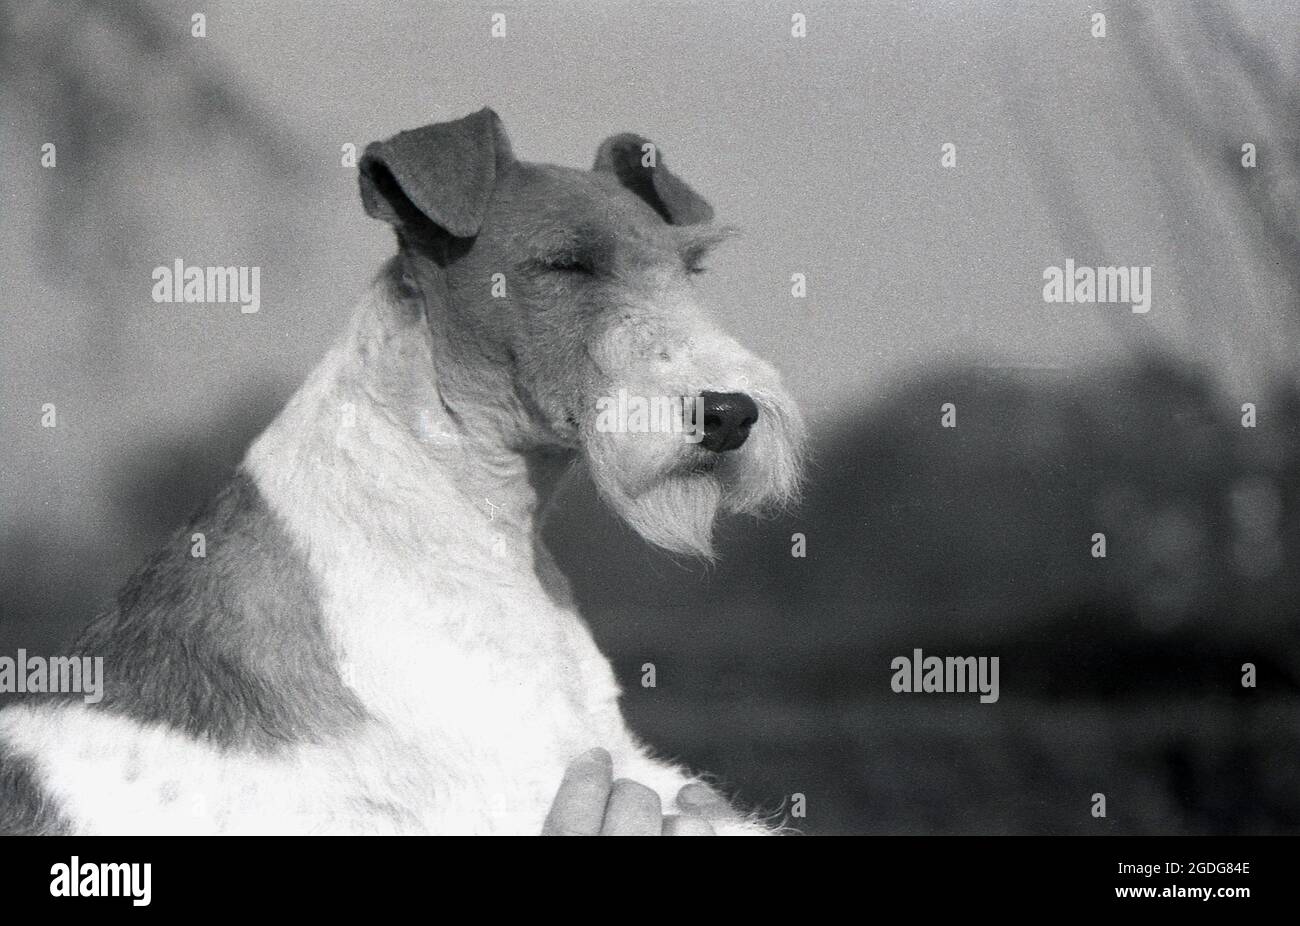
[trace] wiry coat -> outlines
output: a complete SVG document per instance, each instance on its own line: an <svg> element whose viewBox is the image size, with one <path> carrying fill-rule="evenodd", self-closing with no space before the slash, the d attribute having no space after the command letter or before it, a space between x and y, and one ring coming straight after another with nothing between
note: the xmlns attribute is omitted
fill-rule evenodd
<svg viewBox="0 0 1300 926"><path fill-rule="evenodd" d="M0 712L0 831L103 833L538 833L567 762L596 745L611 751L615 773L656 789L667 809L691 775L650 755L627 729L618 706L618 687L540 538L539 520L559 478L584 459L609 503L650 539L678 550L707 554L713 515L789 498L798 476L799 423L773 372L696 314L680 266L672 200L703 208L662 178L662 197L634 171L577 172L515 162L495 116L487 111L372 150L362 178L369 211L397 226L402 251L379 275L341 339L252 448L231 483L155 556L79 640L77 651L105 658L105 697L95 706L70 697L31 699ZM732 386L741 377L768 417L749 447L706 469L681 455L695 450L595 432L591 411L593 397L625 383L675 394ZM539 253L609 236L602 289L538 268ZM494 303L486 294L493 266L512 280L514 303ZM206 556L192 556L193 534L205 535ZM737 815L731 830L758 829Z"/></svg>

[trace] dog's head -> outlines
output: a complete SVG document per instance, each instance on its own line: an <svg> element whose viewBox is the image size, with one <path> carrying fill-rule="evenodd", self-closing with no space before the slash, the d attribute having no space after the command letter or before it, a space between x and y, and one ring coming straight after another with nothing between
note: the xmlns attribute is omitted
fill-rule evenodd
<svg viewBox="0 0 1300 926"><path fill-rule="evenodd" d="M458 121L428 126L368 147L360 164L362 197L369 214L392 223L423 290L445 287L445 293L426 293L444 397L468 420L496 430L510 446L567 446L583 453L602 497L647 540L677 552L711 556L713 524L719 511L755 513L793 499L800 478L803 430L799 413L770 365L746 350L708 318L696 285L704 257L729 232L712 224L712 207L667 168L657 147L637 135L616 135L600 145L592 171L583 171L517 161L497 115L486 109Z"/></svg>

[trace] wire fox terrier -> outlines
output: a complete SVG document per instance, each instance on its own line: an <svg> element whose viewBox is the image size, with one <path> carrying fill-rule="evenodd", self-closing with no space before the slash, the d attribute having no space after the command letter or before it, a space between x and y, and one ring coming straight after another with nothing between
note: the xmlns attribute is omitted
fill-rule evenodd
<svg viewBox="0 0 1300 926"><path fill-rule="evenodd" d="M615 771L658 792L666 812L691 773L653 756L624 725L616 681L540 537L540 518L558 480L576 459L585 462L603 499L646 540L677 553L710 558L712 526L719 512L756 512L792 499L798 484L803 426L775 371L706 319L691 278L705 252L723 236L707 203L666 168L651 143L627 133L603 142L590 172L516 160L499 117L487 108L459 120L408 131L367 147L359 167L365 211L395 227L399 247L361 303L346 333L248 452L232 481L146 565L80 639L74 652L106 658L102 702L30 697L0 713L0 831L62 833L539 833L568 761L595 746L609 750ZM677 413L703 429L600 426L597 406L621 394L682 399ZM718 832L762 831L762 825L728 808ZM205 556L194 556L193 535L202 533Z"/></svg>

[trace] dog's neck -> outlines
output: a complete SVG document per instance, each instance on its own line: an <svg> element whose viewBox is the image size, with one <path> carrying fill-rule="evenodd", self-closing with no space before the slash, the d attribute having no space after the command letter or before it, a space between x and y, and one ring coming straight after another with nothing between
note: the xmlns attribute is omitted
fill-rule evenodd
<svg viewBox="0 0 1300 926"><path fill-rule="evenodd" d="M509 434L494 418L489 395L446 369L448 348L426 318L440 307L428 304L444 297L426 267L415 280L404 263L396 258L384 268L341 339L251 451L249 462L271 493L301 499L306 485L325 496L317 500L321 505L364 504L366 518L385 525L399 542L485 548L504 569L537 570L544 555L539 534L544 509L573 460L573 453L542 447L514 446ZM430 564L455 563L459 556L438 558L436 549L426 551Z"/></svg>
<svg viewBox="0 0 1300 926"><path fill-rule="evenodd" d="M568 583L541 541L543 509L571 460L566 456L507 445L496 429L476 427L478 413L462 393L447 395L421 301L395 283L390 266L363 300L348 330L250 450L244 466L304 554L318 582L329 638L339 655L341 672L369 710L413 727L442 724L456 737L475 737L487 704L499 705L496 727L509 728L521 710L518 698L558 697L600 716L613 732L618 729L617 685L580 617ZM467 690L487 692L498 676L471 657L486 652L516 680L480 704L462 729L454 706ZM551 666L569 667L558 682Z"/></svg>

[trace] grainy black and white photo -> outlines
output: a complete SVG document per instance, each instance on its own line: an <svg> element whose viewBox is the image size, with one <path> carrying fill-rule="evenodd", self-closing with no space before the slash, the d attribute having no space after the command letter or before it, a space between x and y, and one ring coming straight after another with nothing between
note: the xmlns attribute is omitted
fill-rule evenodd
<svg viewBox="0 0 1300 926"><path fill-rule="evenodd" d="M1048 0L344 2L340 0L0 0L0 122L3 327L0 343L0 833L39 835L458 835L1255 836L1300 834L1300 12L1295 0ZM110 893L88 849L38 887L57 897ZM149 871L129 871L114 888L148 905ZM1101 893L1131 882L1147 857L1125 857ZM1183 873L1184 890L1218 890L1227 882Z"/></svg>

